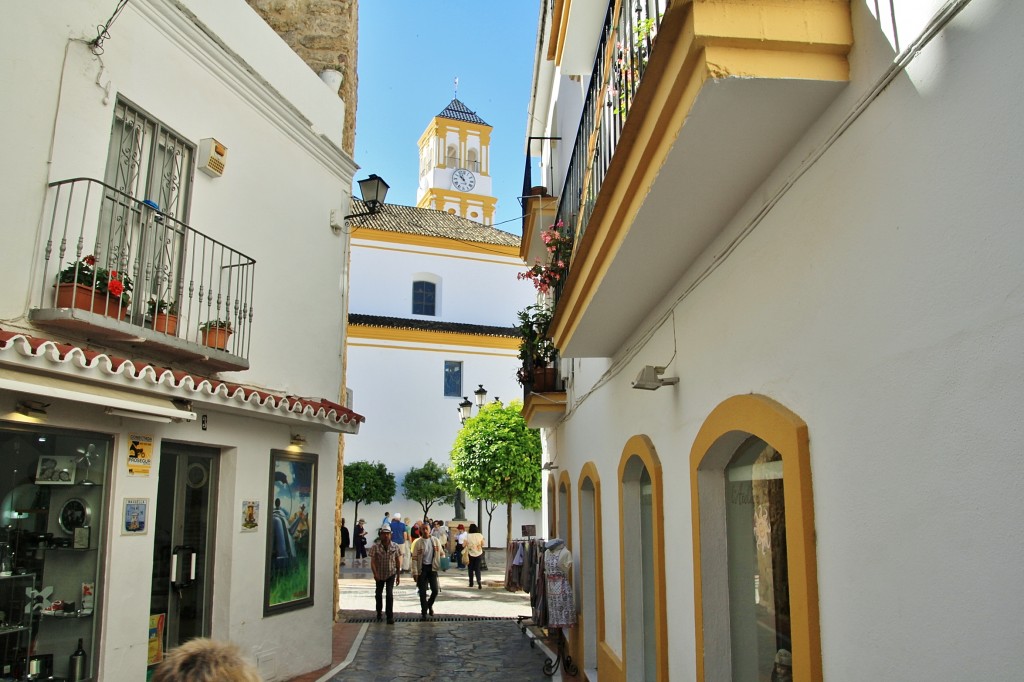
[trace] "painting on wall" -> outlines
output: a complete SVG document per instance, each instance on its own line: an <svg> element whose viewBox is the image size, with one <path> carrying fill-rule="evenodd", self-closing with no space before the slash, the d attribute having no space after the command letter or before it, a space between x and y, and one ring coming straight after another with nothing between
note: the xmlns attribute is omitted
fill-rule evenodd
<svg viewBox="0 0 1024 682"><path fill-rule="evenodd" d="M313 605L315 541L315 511L318 455L310 453L299 453L271 450L269 493L269 519L267 523L267 555L265 577L264 616Z"/></svg>

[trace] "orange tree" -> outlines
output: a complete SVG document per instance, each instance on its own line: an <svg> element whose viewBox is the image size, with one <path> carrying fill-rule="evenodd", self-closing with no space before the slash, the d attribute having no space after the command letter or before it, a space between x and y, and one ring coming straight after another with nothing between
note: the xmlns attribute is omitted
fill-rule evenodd
<svg viewBox="0 0 1024 682"><path fill-rule="evenodd" d="M354 519L358 519L358 506L362 503L370 503L387 504L393 499L396 491L396 478L387 468L382 462L371 463L367 461L356 461L344 465L344 501L351 501L355 503Z"/></svg>
<svg viewBox="0 0 1024 682"><path fill-rule="evenodd" d="M451 478L459 488L465 489L470 496L503 503L507 506L506 542L512 538L512 504L518 504L528 509L539 509L541 504L541 444L539 431L528 427L521 413L522 401L512 401L507 406L495 402L484 405L476 416L467 420L457 436L451 452Z"/></svg>

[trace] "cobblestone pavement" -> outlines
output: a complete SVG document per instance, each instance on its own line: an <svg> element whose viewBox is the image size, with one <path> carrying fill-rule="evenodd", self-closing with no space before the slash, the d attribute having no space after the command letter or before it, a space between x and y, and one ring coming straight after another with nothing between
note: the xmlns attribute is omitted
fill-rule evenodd
<svg viewBox="0 0 1024 682"><path fill-rule="evenodd" d="M343 619L350 623L366 623L365 629L355 643L348 664L325 679L332 682L359 681L425 680L429 681L518 682L560 680L560 674L550 678L542 672L549 653L538 640L531 645L531 637L522 630L515 619L531 615L530 596L523 592L510 593L504 589L504 551L487 550L488 569L483 574L484 588L469 587L467 573L454 567L439 574L440 592L434 605L435 617L421 622L418 593L410 574L403 574L400 585L395 590L395 625L375 622L374 582L368 569L353 566L351 555L342 571L339 606Z"/></svg>
<svg viewBox="0 0 1024 682"><path fill-rule="evenodd" d="M349 665L329 679L333 682L364 681L422 680L436 682L455 680L471 680L477 682L541 681L552 680L541 672L547 657L539 647L531 648L529 641L513 620L439 621L400 620L394 625L373 622L367 629L354 659Z"/></svg>

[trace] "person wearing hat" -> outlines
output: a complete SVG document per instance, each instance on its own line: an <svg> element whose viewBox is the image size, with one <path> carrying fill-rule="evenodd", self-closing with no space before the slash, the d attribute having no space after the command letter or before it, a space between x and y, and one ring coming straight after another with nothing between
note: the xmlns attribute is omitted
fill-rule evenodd
<svg viewBox="0 0 1024 682"><path fill-rule="evenodd" d="M401 568L402 572L408 572L410 567L410 554L409 550L411 541L409 534L408 526L402 520L401 513L395 512L390 523L390 527L392 531L392 542L397 545L402 559Z"/></svg>
<svg viewBox="0 0 1024 682"><path fill-rule="evenodd" d="M792 655L790 651L786 649L778 649L777 653L774 660L774 667L771 679L772 682L792 682Z"/></svg>
<svg viewBox="0 0 1024 682"><path fill-rule="evenodd" d="M378 536L379 541L374 543L369 550L369 560L375 583L376 616L377 622L381 621L382 615L382 593L386 590L386 606L385 610L388 625L394 625L393 607L394 603L394 587L400 584L401 555L397 547L392 541L392 530L390 526L384 525L379 529Z"/></svg>

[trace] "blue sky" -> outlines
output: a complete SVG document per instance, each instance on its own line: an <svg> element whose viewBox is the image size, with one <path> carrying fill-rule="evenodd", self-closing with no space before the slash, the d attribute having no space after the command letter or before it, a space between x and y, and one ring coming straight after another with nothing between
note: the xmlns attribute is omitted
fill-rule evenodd
<svg viewBox="0 0 1024 682"><path fill-rule="evenodd" d="M491 160L494 193L498 200L495 222L499 229L519 234L521 209L517 199L522 192L526 115L531 85L539 2L535 0L486 0L475 2L448 0L363 0L359 5L358 98L355 159L360 166L356 180L375 172L390 184L387 203L415 205L418 174L417 141L431 119L445 108L454 96L454 78L459 78L458 98L492 127Z"/></svg>

